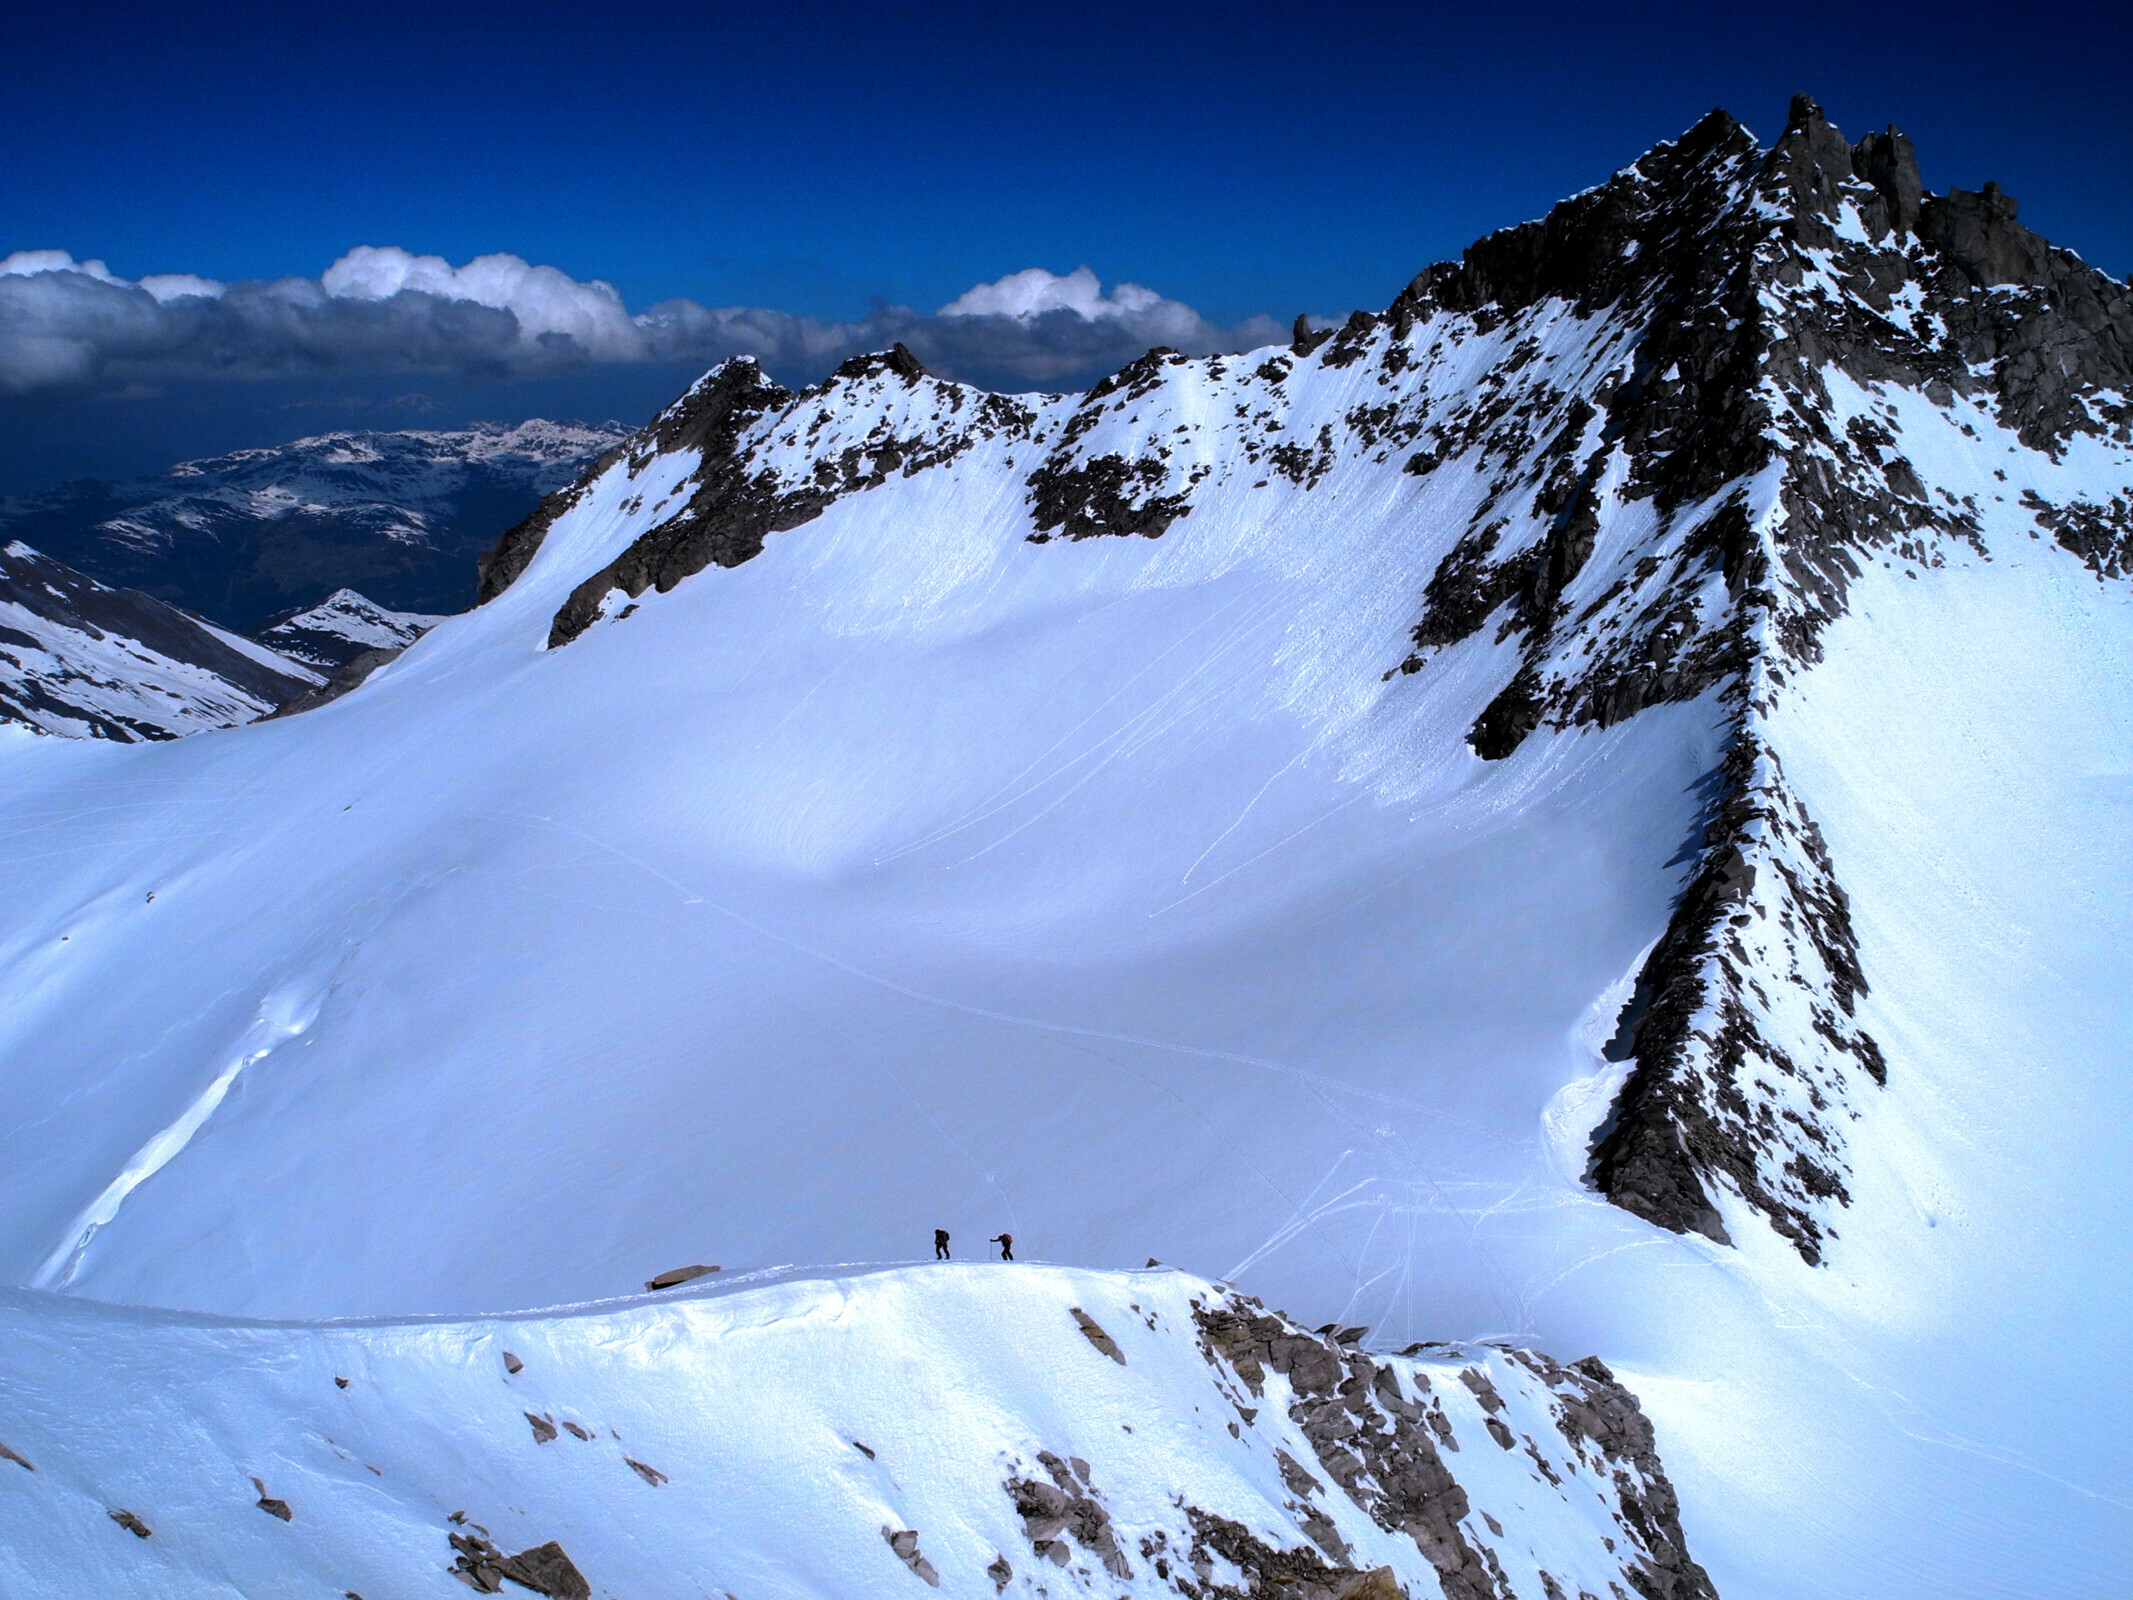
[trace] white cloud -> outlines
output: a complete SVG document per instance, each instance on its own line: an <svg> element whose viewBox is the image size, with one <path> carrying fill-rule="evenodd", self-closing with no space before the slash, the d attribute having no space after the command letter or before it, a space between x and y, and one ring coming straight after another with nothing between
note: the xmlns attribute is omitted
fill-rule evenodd
<svg viewBox="0 0 2133 1600"><path fill-rule="evenodd" d="M535 265L507 252L483 255L456 269L440 256L417 256L399 247L358 246L334 262L319 280L329 297L377 301L405 292L510 311L518 321L521 338L536 342L550 335L571 338L594 360L629 362L645 357L644 331L612 286L601 280L578 281L555 267Z"/></svg>
<svg viewBox="0 0 2133 1600"><path fill-rule="evenodd" d="M595 364L705 364L743 352L800 381L818 377L848 356L902 341L938 372L998 388L1064 387L1086 383L1158 344L1198 354L1274 341L1281 330L1266 317L1221 329L1184 304L1132 283L1105 288L1086 265L1062 276L1036 267L972 288L930 316L905 307L883 307L861 321L828 322L761 307L711 307L676 299L632 315L614 287L501 252L462 265L392 246L360 246L335 260L319 277L224 283L184 272L123 279L101 262L57 250L20 250L0 260L0 393L62 388L113 391L131 385L207 377L237 379L322 371L437 371L486 376L538 376Z"/></svg>

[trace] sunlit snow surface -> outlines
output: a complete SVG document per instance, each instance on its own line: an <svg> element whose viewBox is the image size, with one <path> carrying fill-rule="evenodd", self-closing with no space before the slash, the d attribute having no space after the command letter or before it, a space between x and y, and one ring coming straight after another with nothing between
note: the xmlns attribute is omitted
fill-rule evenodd
<svg viewBox="0 0 2133 1600"><path fill-rule="evenodd" d="M1016 477L987 467L988 442L951 471L894 479L554 652L542 649L556 606L642 528L630 498L666 484L613 469L499 600L439 627L355 694L310 715L134 752L0 733L7 917L0 947L0 1033L11 1097L0 1167L6 1275L98 1299L276 1318L491 1311L619 1293L666 1265L908 1258L942 1225L966 1246L1004 1228L1046 1259L1120 1267L1154 1256L1236 1280L1308 1321L1369 1322L1375 1341L1520 1335L1565 1359L1600 1352L1654 1414L1693 1552L1726 1595L2100 1593L2124 1579L2133 1483L2124 1439L2125 1058L2133 609L2008 513L1985 526L1992 556L1918 575L1872 567L1770 731L1850 890L1891 1082L1853 1133L1854 1200L1819 1271L1740 1211L1733 1250L1652 1230L1577 1185L1574 1152L1607 1103L1598 1048L1692 858L1722 719L1710 701L1653 708L1608 731L1535 735L1500 764L1473 758L1463 735L1502 678L1489 629L1390 691L1421 586L1465 521L1386 503L1383 475L1300 490L1219 485L1163 537L1030 545Z"/></svg>

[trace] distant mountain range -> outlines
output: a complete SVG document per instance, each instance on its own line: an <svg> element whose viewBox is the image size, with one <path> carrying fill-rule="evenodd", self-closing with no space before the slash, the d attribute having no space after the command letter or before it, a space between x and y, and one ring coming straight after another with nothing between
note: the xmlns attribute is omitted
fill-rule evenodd
<svg viewBox="0 0 2133 1600"><path fill-rule="evenodd" d="M253 719L320 684L322 676L272 650L140 593L103 585L17 541L0 546L0 722L19 722L46 733L129 742L166 739Z"/></svg>
<svg viewBox="0 0 2133 1600"><path fill-rule="evenodd" d="M460 612L475 601L475 556L551 491L569 483L628 433L620 424L586 426L535 419L510 428L487 425L456 431L338 432L176 465L163 476L120 483L84 479L37 495L0 499L0 539L18 540L106 585L131 588L245 634L351 587L388 610L426 614Z"/></svg>

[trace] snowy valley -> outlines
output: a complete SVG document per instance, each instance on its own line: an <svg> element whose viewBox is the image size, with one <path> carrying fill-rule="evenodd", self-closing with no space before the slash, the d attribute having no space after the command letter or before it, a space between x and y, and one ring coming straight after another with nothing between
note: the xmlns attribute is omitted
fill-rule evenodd
<svg viewBox="0 0 2133 1600"><path fill-rule="evenodd" d="M440 621L346 594L281 625L292 675L338 683L280 716L149 746L30 716L0 723L0 1049L12 1095L0 1132L7 1371L0 1435L0 1572L25 1592L454 1594L553 1539L584 1583L520 1568L558 1595L1126 1594L1519 1597L2105 1594L2128 1575L2125 1000L2133 907L2133 293L2027 230L1997 187L1928 195L1896 130L1850 143L1804 98L1768 149L1722 112L1551 212L1425 271L1384 311L1240 356L1150 354L1083 395L996 395L935 378L899 346L797 393L735 359L546 499L482 558L478 608ZM1008 1230L1034 1262L908 1265L937 1226L968 1242ZM637 1299L645 1275L694 1259L726 1274Z"/></svg>

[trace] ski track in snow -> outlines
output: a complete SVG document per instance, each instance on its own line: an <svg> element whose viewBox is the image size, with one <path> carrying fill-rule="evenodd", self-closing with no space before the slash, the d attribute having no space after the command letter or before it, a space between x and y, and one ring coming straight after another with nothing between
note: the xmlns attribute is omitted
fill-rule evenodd
<svg viewBox="0 0 2133 1600"><path fill-rule="evenodd" d="M114 1221L132 1193L182 1153L213 1115L241 1075L290 1040L302 1035L315 1019L325 992L282 991L261 1002L257 1019L247 1032L244 1046L175 1120L157 1133L132 1156L111 1183L86 1208L30 1280L31 1287L49 1290L63 1289L72 1281L97 1233Z"/></svg>

